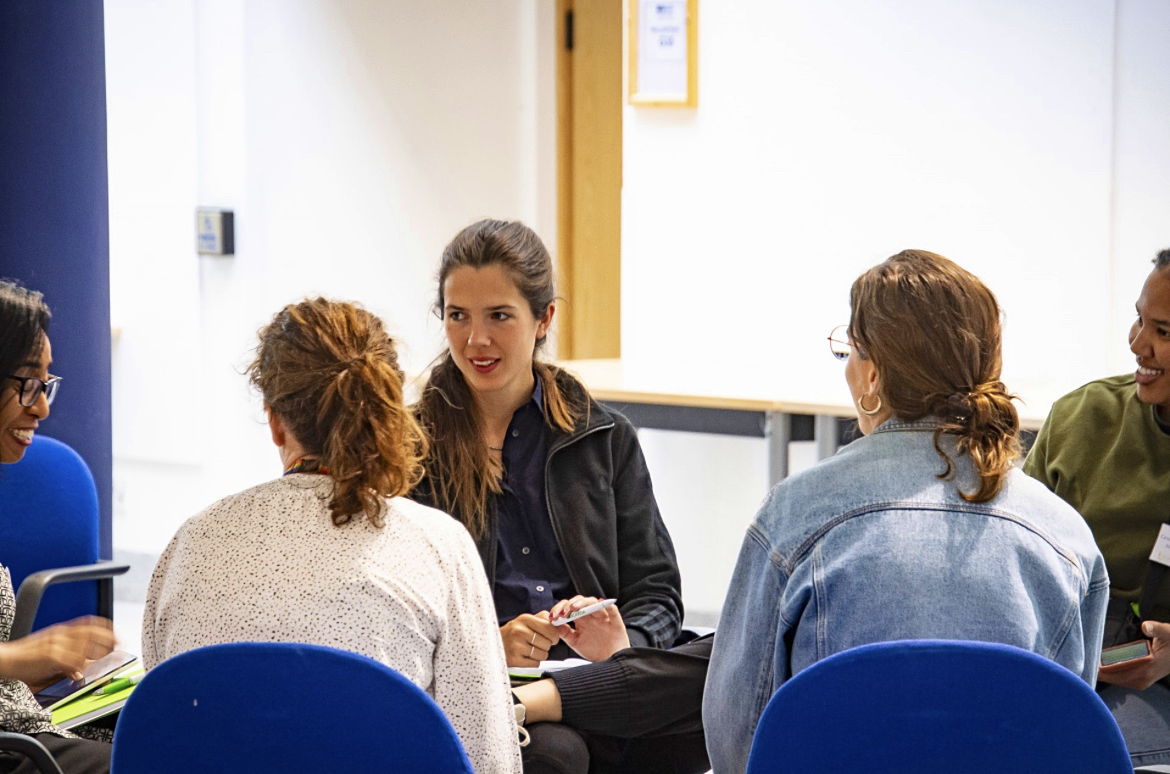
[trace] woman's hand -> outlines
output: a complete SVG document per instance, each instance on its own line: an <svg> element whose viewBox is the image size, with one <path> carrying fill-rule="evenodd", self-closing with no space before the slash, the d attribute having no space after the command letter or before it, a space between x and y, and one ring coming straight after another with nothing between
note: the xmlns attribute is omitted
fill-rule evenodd
<svg viewBox="0 0 1170 774"><path fill-rule="evenodd" d="M558 627L561 638L580 656L591 661L604 660L619 650L630 647L630 641L620 613L616 605L612 605ZM599 602L598 598L578 595L568 600L563 600L554 605L550 614L552 619L568 615L572 612Z"/></svg>
<svg viewBox="0 0 1170 774"><path fill-rule="evenodd" d="M45 628L13 641L0 644L0 676L19 680L31 685L42 685L62 675L80 680L84 668L88 663L109 653L113 648L115 641L111 621L94 616L88 616Z"/></svg>
<svg viewBox="0 0 1170 774"><path fill-rule="evenodd" d="M1144 690L1159 680L1170 674L1170 623L1147 621L1142 624L1143 633L1151 639L1150 648L1153 658L1142 663L1134 664L1125 662L1099 668L1098 679L1103 682L1119 685L1137 690Z"/></svg>
<svg viewBox="0 0 1170 774"><path fill-rule="evenodd" d="M510 621L500 628L507 665L511 667L533 667L548 658L549 651L561 638L561 633L550 622L549 611L542 611L536 614L523 614Z"/></svg>

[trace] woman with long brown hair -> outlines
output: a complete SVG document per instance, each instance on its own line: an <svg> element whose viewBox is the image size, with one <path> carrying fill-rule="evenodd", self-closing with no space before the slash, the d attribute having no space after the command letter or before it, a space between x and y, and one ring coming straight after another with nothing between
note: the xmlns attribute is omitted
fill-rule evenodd
<svg viewBox="0 0 1170 774"><path fill-rule="evenodd" d="M1104 562L1084 521L1072 508L1018 469L1018 416L1002 379L1000 310L992 293L978 278L940 255L909 249L864 272L852 285L850 325L830 336L834 354L846 361L845 375L864 436L828 459L776 486L749 527L721 616L705 689L703 716L712 767L727 774L744 771L757 721L773 692L793 674L834 653L871 642L929 638L977 640L1012 644L1055 660L1093 684L1097 671L1108 586Z"/></svg>
<svg viewBox="0 0 1170 774"><path fill-rule="evenodd" d="M493 591L497 616L509 666L529 666L568 654L561 640L588 659L601 659L625 645L671 646L680 631L682 615L680 580L672 544L659 514L635 430L625 418L595 402L579 382L563 370L534 357L547 338L556 307L551 258L538 236L521 223L485 219L463 229L444 250L439 271L437 308L443 318L448 347L432 371L415 410L432 441L425 463L426 474L415 493L421 500L455 516L474 536ZM585 602L580 598L615 598L623 627L590 627L607 617L596 613L575 629L551 626L550 614ZM606 639L611 630L629 642Z"/></svg>
<svg viewBox="0 0 1170 774"><path fill-rule="evenodd" d="M234 641L281 641L320 644L362 653L394 668L430 693L451 720L478 772L520 772L516 730L490 595L473 545L465 530L444 514L404 498L419 479L427 442L404 401L395 346L378 318L356 305L317 298L284 307L263 330L249 376L263 396L273 442L279 449L284 475L219 501L184 524L161 557L151 579L143 622L143 658L148 666L199 646Z"/></svg>
<svg viewBox="0 0 1170 774"><path fill-rule="evenodd" d="M575 653L598 662L620 651L648 669L605 663L578 681L546 686L556 699L551 719L574 722L574 727L544 722L532 728L532 744L524 750L526 772L577 771L593 770L646 771L642 762L630 756L629 736L646 733L645 726L690 732L684 740L649 742L649 749L670 752L683 748L688 765L698 757L705 771L701 729L676 723L669 706L660 724L628 724L624 729L598 720L615 715L606 702L635 683L626 676L654 670L640 654L672 645L680 632L682 617L680 579L671 541L659 514L635 429L623 416L602 406L569 373L536 358L552 326L556 299L551 258L538 236L521 223L484 219L461 230L444 250L439 268L437 310L443 319L448 347L432 370L415 410L432 442L424 464L427 472L414 493L420 500L454 515L472 533L492 587L499 630L509 665L527 667ZM617 599L616 606L557 627L549 619L602 598ZM665 755L656 756L660 771L666 771ZM667 694L655 693L663 705L671 704ZM549 720L542 704L533 714Z"/></svg>

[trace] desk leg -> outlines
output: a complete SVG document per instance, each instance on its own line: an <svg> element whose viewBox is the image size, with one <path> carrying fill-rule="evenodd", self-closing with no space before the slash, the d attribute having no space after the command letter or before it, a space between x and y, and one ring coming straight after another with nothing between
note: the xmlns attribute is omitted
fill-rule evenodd
<svg viewBox="0 0 1170 774"><path fill-rule="evenodd" d="M817 460L825 459L835 454L838 448L838 421L836 416L816 415L814 419L814 435L816 446Z"/></svg>
<svg viewBox="0 0 1170 774"><path fill-rule="evenodd" d="M768 474L769 478L768 483L769 489L787 476L789 463L788 452L791 435L791 423L789 414L781 412L766 412L764 422L764 436L767 446Z"/></svg>

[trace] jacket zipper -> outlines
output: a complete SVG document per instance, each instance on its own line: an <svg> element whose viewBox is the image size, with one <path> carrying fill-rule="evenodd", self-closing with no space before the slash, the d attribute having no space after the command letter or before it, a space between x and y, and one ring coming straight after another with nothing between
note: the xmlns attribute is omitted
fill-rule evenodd
<svg viewBox="0 0 1170 774"><path fill-rule="evenodd" d="M567 559L568 555L560 528L551 503L550 492L549 472L553 455L562 450L595 433L605 430L613 429L616 425L616 421L611 421L607 424L599 425L580 434L569 438L551 448L546 458L544 473L546 507L557 543L566 559L566 564L575 592L580 593L581 585Z"/></svg>

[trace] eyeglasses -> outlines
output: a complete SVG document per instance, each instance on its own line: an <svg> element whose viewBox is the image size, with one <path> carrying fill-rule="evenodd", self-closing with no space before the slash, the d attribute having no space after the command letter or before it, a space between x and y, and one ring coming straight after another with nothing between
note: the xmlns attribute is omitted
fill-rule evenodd
<svg viewBox="0 0 1170 774"><path fill-rule="evenodd" d="M852 352L852 346L849 341L848 336L848 325L840 325L832 329L828 338L830 350L832 355L839 360L846 360Z"/></svg>
<svg viewBox="0 0 1170 774"><path fill-rule="evenodd" d="M45 396L46 404L50 405L54 402L61 380L60 376L52 376L47 380L42 380L36 377L25 377L11 375L7 377L21 383L19 394L19 404L25 407L32 407L42 392Z"/></svg>

